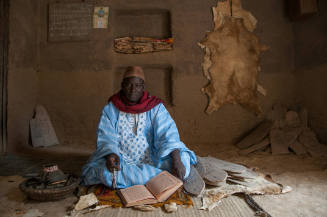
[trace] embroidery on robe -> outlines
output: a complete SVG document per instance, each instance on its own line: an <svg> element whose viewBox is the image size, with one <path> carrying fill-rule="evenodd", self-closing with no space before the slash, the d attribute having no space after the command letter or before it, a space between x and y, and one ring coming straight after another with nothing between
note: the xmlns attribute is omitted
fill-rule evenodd
<svg viewBox="0 0 327 217"><path fill-rule="evenodd" d="M137 114L133 114L127 113L120 111L118 121L118 132L121 138L119 146L121 154L126 163L131 164L141 164L145 163L148 164L152 164L150 157L150 148L149 144L146 139L144 132L146 120L146 113Z"/></svg>

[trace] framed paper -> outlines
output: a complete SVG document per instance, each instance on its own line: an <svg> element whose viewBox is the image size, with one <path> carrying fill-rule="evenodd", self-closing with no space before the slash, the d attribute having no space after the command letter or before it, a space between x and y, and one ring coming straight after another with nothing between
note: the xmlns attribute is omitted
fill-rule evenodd
<svg viewBox="0 0 327 217"><path fill-rule="evenodd" d="M106 7L96 6L95 8L94 6L93 23L93 28L108 28L109 9L109 7Z"/></svg>

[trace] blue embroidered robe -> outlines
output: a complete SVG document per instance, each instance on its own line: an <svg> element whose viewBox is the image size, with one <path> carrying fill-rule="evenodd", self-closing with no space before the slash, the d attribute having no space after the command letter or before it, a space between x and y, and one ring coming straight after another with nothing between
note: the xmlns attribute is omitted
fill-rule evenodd
<svg viewBox="0 0 327 217"><path fill-rule="evenodd" d="M181 160L185 167L186 171L185 178L190 174L190 165L196 164L196 157L193 151L189 150L180 140L178 131L175 123L166 109L163 104L159 104L145 113L145 124L141 125L144 129L137 131L140 134L138 136L144 141L147 148L147 152L150 158L150 162L142 163L136 161L133 163L127 155L125 142L123 141L121 126L120 122L122 115L127 114L120 111L110 102L103 109L100 120L97 133L97 148L90 158L88 162L83 168L81 177L83 185L91 185L101 183L108 186L112 186L112 173L107 169L105 156L111 153L117 154L120 158L120 171L118 171L116 180L118 188L124 188L139 184L143 185L152 178L158 174L163 170L171 170L172 163L170 153L177 148L180 152ZM131 140L136 141L133 137Z"/></svg>

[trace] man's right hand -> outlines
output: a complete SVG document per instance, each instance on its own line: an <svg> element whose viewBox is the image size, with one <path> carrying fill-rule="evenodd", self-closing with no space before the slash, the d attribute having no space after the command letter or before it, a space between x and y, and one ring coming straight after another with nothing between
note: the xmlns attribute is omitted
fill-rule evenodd
<svg viewBox="0 0 327 217"><path fill-rule="evenodd" d="M112 172L114 171L114 169L118 170L119 172L120 168L120 160L119 156L113 153L112 153L106 156L106 165L109 171Z"/></svg>

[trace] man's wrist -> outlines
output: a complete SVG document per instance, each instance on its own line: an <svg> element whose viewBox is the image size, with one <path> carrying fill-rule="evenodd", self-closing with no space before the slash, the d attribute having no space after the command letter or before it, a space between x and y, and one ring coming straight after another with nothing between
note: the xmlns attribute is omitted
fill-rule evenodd
<svg viewBox="0 0 327 217"><path fill-rule="evenodd" d="M107 155L106 154L105 158L108 158L112 156L118 156L114 153L111 153Z"/></svg>
<svg viewBox="0 0 327 217"><path fill-rule="evenodd" d="M171 154L172 160L175 162L180 162L181 160L180 155L180 151L177 149L176 149L172 151Z"/></svg>

